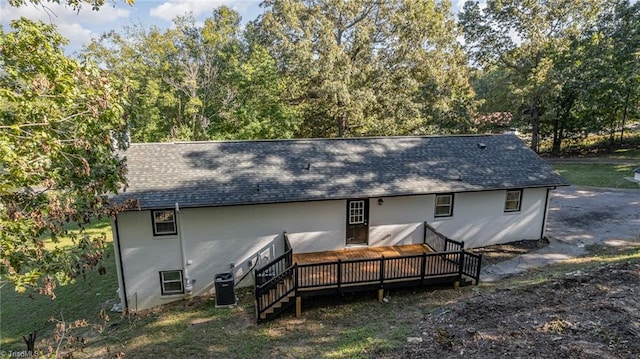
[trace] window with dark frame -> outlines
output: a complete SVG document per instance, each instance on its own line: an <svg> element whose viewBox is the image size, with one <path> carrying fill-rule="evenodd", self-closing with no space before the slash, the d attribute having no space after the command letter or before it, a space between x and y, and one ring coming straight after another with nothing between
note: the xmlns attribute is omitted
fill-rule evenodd
<svg viewBox="0 0 640 359"><path fill-rule="evenodd" d="M448 217L453 215L453 194L443 194L441 195L436 195L435 202L435 212L434 217Z"/></svg>
<svg viewBox="0 0 640 359"><path fill-rule="evenodd" d="M175 214L175 210L157 210L152 212L153 227L154 235L170 235L177 234L176 221Z"/></svg>
<svg viewBox="0 0 640 359"><path fill-rule="evenodd" d="M504 209L505 212L515 212L520 211L521 207L521 204L522 190L510 190L506 192L505 208Z"/></svg>
<svg viewBox="0 0 640 359"><path fill-rule="evenodd" d="M184 292L182 273L182 270L173 270L169 271L160 271L161 291L161 295L183 294Z"/></svg>

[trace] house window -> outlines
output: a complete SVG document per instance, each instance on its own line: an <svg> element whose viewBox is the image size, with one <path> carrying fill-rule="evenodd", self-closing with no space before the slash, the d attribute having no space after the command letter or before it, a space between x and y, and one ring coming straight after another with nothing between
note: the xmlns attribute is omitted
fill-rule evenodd
<svg viewBox="0 0 640 359"><path fill-rule="evenodd" d="M436 195L435 204L435 217L443 217L452 216L453 212L453 194L445 194L441 195Z"/></svg>
<svg viewBox="0 0 640 359"><path fill-rule="evenodd" d="M183 294L184 292L182 274L182 270L173 270L169 271L160 271L161 291L162 295Z"/></svg>
<svg viewBox="0 0 640 359"><path fill-rule="evenodd" d="M152 211L153 229L155 235L170 235L177 234L175 212L174 210L160 210L156 211Z"/></svg>
<svg viewBox="0 0 640 359"><path fill-rule="evenodd" d="M505 207L504 211L507 212L515 212L520 211L521 207L521 202L522 190L511 190L506 192L506 196Z"/></svg>
<svg viewBox="0 0 640 359"><path fill-rule="evenodd" d="M353 201L349 201L349 224L363 224L365 221L365 200L355 200Z"/></svg>

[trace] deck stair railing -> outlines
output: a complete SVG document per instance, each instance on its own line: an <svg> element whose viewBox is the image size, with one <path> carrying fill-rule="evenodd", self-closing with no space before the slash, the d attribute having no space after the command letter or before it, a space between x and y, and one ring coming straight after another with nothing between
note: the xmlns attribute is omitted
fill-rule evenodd
<svg viewBox="0 0 640 359"><path fill-rule="evenodd" d="M461 242L450 239L438 231L426 222L424 222L424 228L423 243L430 247L434 252L448 252L459 251L464 249L464 243L462 240Z"/></svg>
<svg viewBox="0 0 640 359"><path fill-rule="evenodd" d="M482 258L482 254L476 254L465 251L462 251L463 254L461 259L462 263L460 266L461 275L467 276L473 280L475 284L478 284L480 280L480 273Z"/></svg>
<svg viewBox="0 0 640 359"><path fill-rule="evenodd" d="M283 232L284 249L284 253L260 268L255 270L255 298L256 316L259 322L276 316L290 306L295 295L295 269L293 265L293 251L286 232Z"/></svg>
<svg viewBox="0 0 640 359"><path fill-rule="evenodd" d="M436 252L463 252L463 255L458 257L451 255L447 255L446 260L457 262L459 263L460 273L461 277L465 276L473 280L475 284L479 284L480 276L481 261L482 257L481 254L476 254L469 252L464 249L464 241L456 241L447 237L438 231L426 222L424 222L424 243Z"/></svg>

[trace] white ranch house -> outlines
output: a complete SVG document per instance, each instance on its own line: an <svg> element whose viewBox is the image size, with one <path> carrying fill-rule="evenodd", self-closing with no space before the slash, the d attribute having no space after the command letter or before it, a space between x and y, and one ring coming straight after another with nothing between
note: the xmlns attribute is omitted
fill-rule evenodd
<svg viewBox="0 0 640 359"><path fill-rule="evenodd" d="M544 236L550 190L568 184L514 135L474 135L463 136L403 137L132 144L126 152L129 188L114 201L137 200L137 207L120 213L112 220L121 301L126 310L139 311L187 297L213 293L215 274L231 271L239 286L254 284L253 268L259 269L285 253L290 253L286 265L291 269L297 258L319 252L361 250L382 247L428 244L428 227L469 248L526 239L538 239ZM287 287L287 295L299 296L298 289ZM422 280L426 276L423 263ZM279 275L284 269L271 274Z"/></svg>

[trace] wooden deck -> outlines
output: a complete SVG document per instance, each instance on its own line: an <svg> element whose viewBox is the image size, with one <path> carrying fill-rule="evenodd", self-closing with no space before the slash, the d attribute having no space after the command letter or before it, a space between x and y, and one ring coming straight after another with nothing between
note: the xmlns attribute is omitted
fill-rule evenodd
<svg viewBox="0 0 640 359"><path fill-rule="evenodd" d="M299 264L333 262L340 260L367 259L371 259L385 257L393 257L411 255L419 255L425 252L428 253L434 252L426 245L422 244L415 244L411 245L403 245L383 247L355 247L332 251L304 253L293 254L293 261Z"/></svg>
<svg viewBox="0 0 640 359"><path fill-rule="evenodd" d="M351 248L343 250L297 254L293 254L293 261L297 263L298 289L298 294L325 292L364 290L392 285L404 285L400 282L415 282L455 280L458 274L458 265L456 261L446 260L446 255L436 254L426 246L421 244L396 246L360 248Z"/></svg>
<svg viewBox="0 0 640 359"><path fill-rule="evenodd" d="M272 319L284 310L295 304L297 317L301 312L301 301L303 297L377 290L380 302L386 289L447 283L457 285L471 277L477 285L482 257L465 251L462 243L443 238L439 246L420 244L379 247L351 247L340 250L308 253L294 253L285 232L284 236L285 252L261 268L255 270L256 317L258 322ZM431 248L442 248L435 253Z"/></svg>

